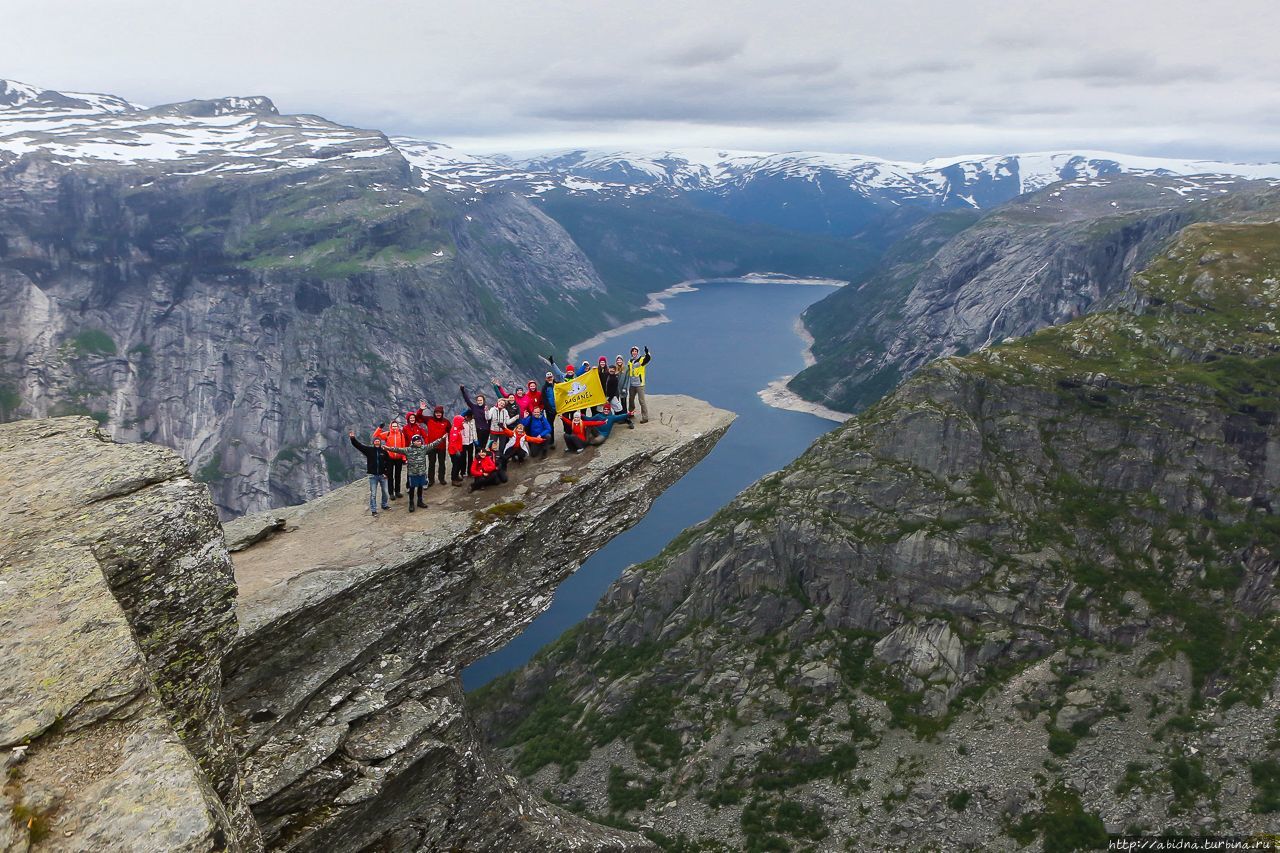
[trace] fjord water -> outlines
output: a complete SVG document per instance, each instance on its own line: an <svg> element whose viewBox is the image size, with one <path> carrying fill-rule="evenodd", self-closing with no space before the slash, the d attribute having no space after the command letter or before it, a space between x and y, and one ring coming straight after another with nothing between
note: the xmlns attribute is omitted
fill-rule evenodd
<svg viewBox="0 0 1280 853"><path fill-rule="evenodd" d="M670 322L607 338L601 345L587 349L579 356L595 363L601 354L612 360L633 346L649 346L654 357L647 375L648 388L655 394L679 393L693 396L738 414L737 420L707 457L655 501L649 512L636 526L613 539L561 585L550 608L504 648L473 664L462 673L465 687L471 690L517 667L589 614L603 593L627 566L653 557L683 529L707 518L760 476L782 468L837 423L806 413L765 406L757 394L773 380L803 369L803 342L795 332L794 323L804 308L832 292L828 286L723 281L700 284L696 290L668 297L664 311ZM649 417L656 422L660 412L652 404Z"/></svg>

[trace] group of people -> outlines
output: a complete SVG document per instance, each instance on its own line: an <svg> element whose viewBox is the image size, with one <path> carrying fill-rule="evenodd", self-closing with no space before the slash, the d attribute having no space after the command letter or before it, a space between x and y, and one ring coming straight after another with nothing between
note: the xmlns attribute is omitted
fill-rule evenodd
<svg viewBox="0 0 1280 853"><path fill-rule="evenodd" d="M369 445L357 439L354 429L348 432L351 444L365 457L370 493L370 514L375 516L403 497L402 478L408 489L408 511L426 507L425 493L432 485L444 486L447 457L451 485L461 487L469 475L471 491L508 481L508 464L543 458L556 447L556 420L560 420L565 453L577 453L607 440L614 426L624 423L634 430L637 404L640 423L647 423L646 374L651 355L648 348L631 347L629 360L618 354L612 364L602 355L594 367L586 360L577 370L570 362L560 371L553 356L546 356L549 367L540 386L534 379L510 392L495 378L491 381L495 395L491 406L485 393L469 394L465 386L459 386L462 408L449 419L443 405L435 405L427 415L427 401L421 399L416 409L379 426L373 432ZM589 370L597 371L606 402L590 408L558 413L554 386L581 377Z"/></svg>

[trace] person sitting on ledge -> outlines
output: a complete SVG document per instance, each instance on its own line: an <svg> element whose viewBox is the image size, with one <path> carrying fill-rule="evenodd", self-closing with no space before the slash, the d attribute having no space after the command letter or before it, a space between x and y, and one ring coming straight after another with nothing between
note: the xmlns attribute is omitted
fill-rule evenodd
<svg viewBox="0 0 1280 853"><path fill-rule="evenodd" d="M480 449L471 466L472 483L469 490L474 491L489 486L507 482L507 476L496 461L491 446Z"/></svg>
<svg viewBox="0 0 1280 853"><path fill-rule="evenodd" d="M587 432L589 428L598 428L606 424L605 419L584 418L582 411L574 411L571 417L565 414L561 419L564 425L565 452L579 453L588 446L594 443L600 443Z"/></svg>
<svg viewBox="0 0 1280 853"><path fill-rule="evenodd" d="M386 510L390 509L387 476L391 469L391 457L384 448L380 438L374 437L372 446L365 445L356 438L354 430L350 430L349 437L351 444L365 456L370 493L370 511L372 516L378 515L378 505L377 500L379 489L381 490L381 509Z"/></svg>
<svg viewBox="0 0 1280 853"><path fill-rule="evenodd" d="M508 431L509 442L500 455L500 469L505 470L509 461L513 460L522 463L528 458L531 444L538 445L543 443L543 438L534 438L527 434L526 429L523 422L517 422L512 430Z"/></svg>
<svg viewBox="0 0 1280 853"><path fill-rule="evenodd" d="M607 402L600 407L601 412L597 419L604 423L595 426L596 437L590 442L595 445L603 444L608 439L615 424L628 422L630 418L630 413L623 411L614 415L614 408Z"/></svg>
<svg viewBox="0 0 1280 853"><path fill-rule="evenodd" d="M551 422L549 421L540 405L535 405L530 416L523 422L531 444L530 451L531 456L538 457L545 457L548 447L554 447Z"/></svg>

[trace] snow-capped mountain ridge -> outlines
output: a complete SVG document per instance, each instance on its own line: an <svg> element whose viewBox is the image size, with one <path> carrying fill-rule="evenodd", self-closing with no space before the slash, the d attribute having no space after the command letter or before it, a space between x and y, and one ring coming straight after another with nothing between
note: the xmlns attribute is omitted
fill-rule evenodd
<svg viewBox="0 0 1280 853"><path fill-rule="evenodd" d="M369 158L400 156L383 133L343 126L313 115L282 116L267 96L246 96L187 101L149 108L109 95L61 93L0 79L0 156L40 154L62 163L140 166L181 163L185 174L252 173L312 165L339 156L353 160L352 167Z"/></svg>
<svg viewBox="0 0 1280 853"><path fill-rule="evenodd" d="M0 154L42 154L66 162L140 165L162 161L189 161L192 173L252 172L305 166L319 159L350 158L354 169L362 158L402 157L419 170L422 188L472 195L488 190L505 190L534 198L550 194L622 199L644 196L690 197L735 216L804 229L824 224L835 233L852 233L871 211L902 206L987 208L1058 182L1126 174L1185 179L1189 176L1280 181L1280 163L1249 164L1143 156L1093 150L947 156L916 163L859 154L804 151L772 152L683 147L652 152L576 149L527 155L471 155L441 143L352 128L311 115L281 115L269 98L258 96L197 100L147 108L112 95L58 92L0 79Z"/></svg>

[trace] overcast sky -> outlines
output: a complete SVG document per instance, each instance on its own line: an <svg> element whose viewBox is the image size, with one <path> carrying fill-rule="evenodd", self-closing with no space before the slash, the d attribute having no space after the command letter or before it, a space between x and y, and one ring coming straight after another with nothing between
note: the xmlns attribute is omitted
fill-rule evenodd
<svg viewBox="0 0 1280 853"><path fill-rule="evenodd" d="M346 123L447 142L474 152L589 146L649 149L678 146L858 152L900 158L1072 148L1254 160L1280 160L1280 3L1275 0L1084 0L1079 2L928 0L643 0L446 0L253 0L4 0L0 5L0 75L54 89L111 92L147 104L234 94L267 94L284 112L312 112Z"/></svg>

